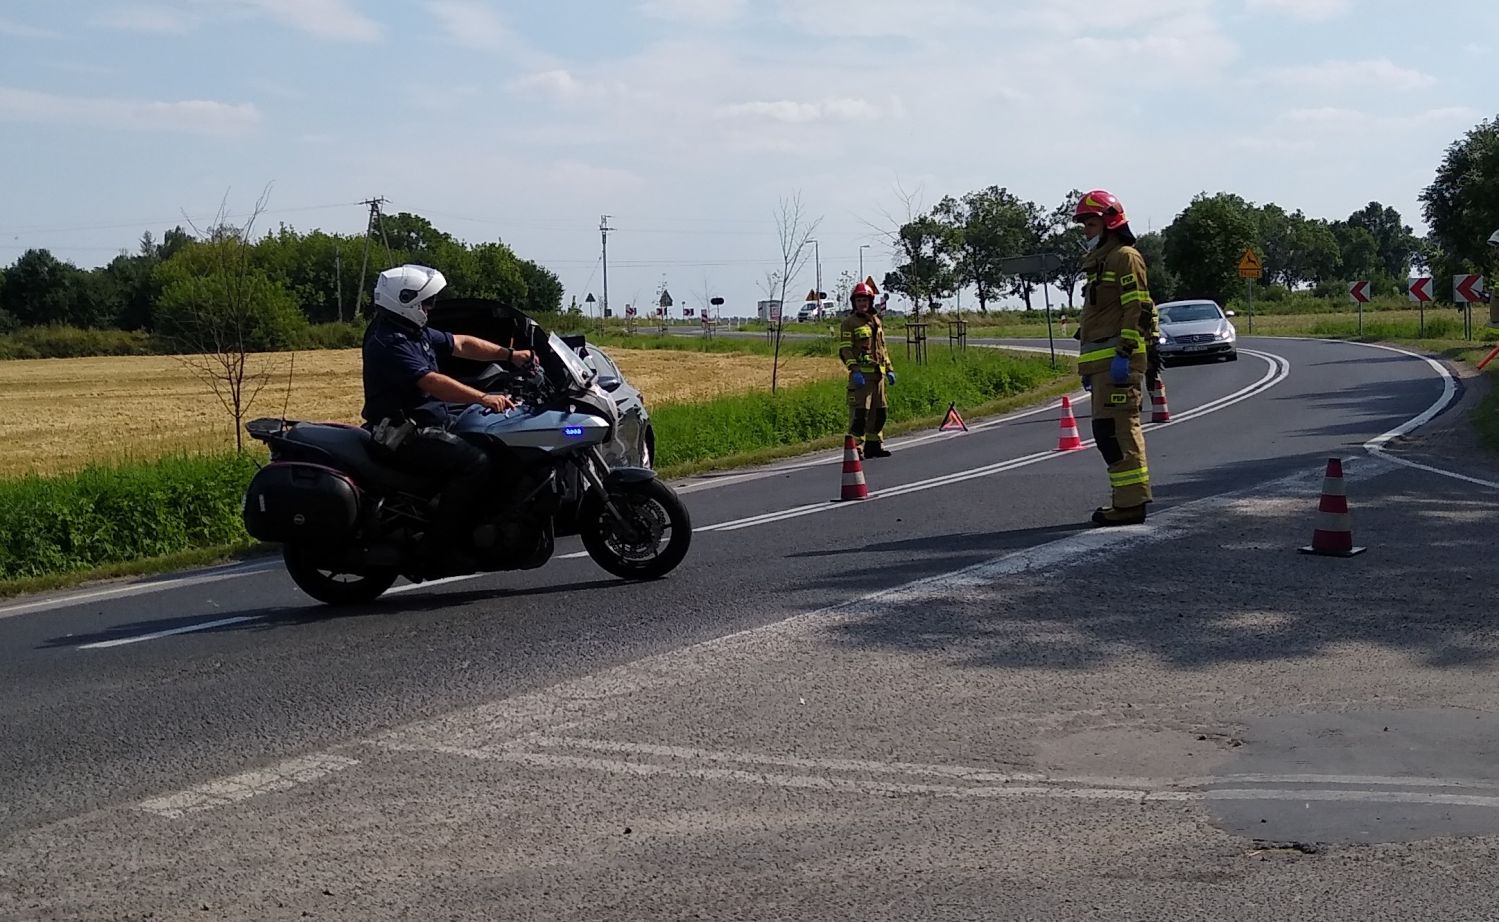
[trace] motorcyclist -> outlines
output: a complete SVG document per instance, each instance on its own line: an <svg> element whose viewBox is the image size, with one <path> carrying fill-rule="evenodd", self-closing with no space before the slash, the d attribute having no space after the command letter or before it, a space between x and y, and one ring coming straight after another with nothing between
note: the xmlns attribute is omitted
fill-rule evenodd
<svg viewBox="0 0 1499 922"><path fill-rule="evenodd" d="M373 293L377 312L366 332L363 344L364 419L367 427L393 454L396 467L441 478L445 486L419 552L426 558L455 560L467 544L461 532L469 524L492 474L485 452L449 431L449 404L478 404L493 412L508 412L516 403L506 395L484 393L438 371L438 358L447 356L525 366L533 360L531 351L508 348L477 337L435 330L427 325L428 312L447 282L441 272L429 267L408 264L385 270L378 276Z"/></svg>

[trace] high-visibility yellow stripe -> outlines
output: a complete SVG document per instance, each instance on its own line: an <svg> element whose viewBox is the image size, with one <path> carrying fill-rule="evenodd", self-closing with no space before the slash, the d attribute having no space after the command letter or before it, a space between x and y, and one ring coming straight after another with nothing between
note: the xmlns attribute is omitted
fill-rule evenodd
<svg viewBox="0 0 1499 922"><path fill-rule="evenodd" d="M1118 487L1147 484L1149 483L1149 476L1148 467L1142 467L1138 469L1109 474L1111 486Z"/></svg>
<svg viewBox="0 0 1499 922"><path fill-rule="evenodd" d="M1122 329L1120 335L1123 340L1131 341L1137 343L1143 343L1143 337L1139 332L1133 329Z"/></svg>
<svg viewBox="0 0 1499 922"><path fill-rule="evenodd" d="M1111 359L1118 352L1114 346L1085 353L1081 353L1078 358L1078 362L1089 362L1107 359Z"/></svg>
<svg viewBox="0 0 1499 922"><path fill-rule="evenodd" d="M1100 273L1099 280L1102 282L1113 282L1117 281L1117 273L1113 272L1106 272L1108 271Z"/></svg>
<svg viewBox="0 0 1499 922"><path fill-rule="evenodd" d="M1123 305L1147 301L1149 300L1149 296L1148 292L1141 290L1127 291L1122 294L1120 300Z"/></svg>

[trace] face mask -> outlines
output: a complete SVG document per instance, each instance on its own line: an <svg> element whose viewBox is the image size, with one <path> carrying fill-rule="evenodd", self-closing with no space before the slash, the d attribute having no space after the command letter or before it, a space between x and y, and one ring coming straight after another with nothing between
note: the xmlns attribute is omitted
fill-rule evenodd
<svg viewBox="0 0 1499 922"><path fill-rule="evenodd" d="M1083 245L1085 253L1090 253L1096 249L1101 240L1101 235L1093 237L1085 238Z"/></svg>

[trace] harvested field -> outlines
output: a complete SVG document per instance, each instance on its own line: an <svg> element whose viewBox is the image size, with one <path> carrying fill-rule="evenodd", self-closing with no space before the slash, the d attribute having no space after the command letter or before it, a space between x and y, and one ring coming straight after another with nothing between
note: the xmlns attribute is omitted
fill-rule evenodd
<svg viewBox="0 0 1499 922"><path fill-rule="evenodd" d="M126 357L0 361L0 476L71 471L92 463L149 458L181 451L217 450L233 446L231 417L208 386L175 357L136 356ZM288 417L357 422L362 396L358 350L300 352L293 354L255 356L256 368L270 368L275 376L251 408L246 418L280 414L284 408ZM692 402L769 387L770 359L751 355L609 349L610 354L652 407L674 402ZM780 380L787 386L843 375L838 362L832 358L786 358ZM287 386L288 371L294 371L290 395Z"/></svg>

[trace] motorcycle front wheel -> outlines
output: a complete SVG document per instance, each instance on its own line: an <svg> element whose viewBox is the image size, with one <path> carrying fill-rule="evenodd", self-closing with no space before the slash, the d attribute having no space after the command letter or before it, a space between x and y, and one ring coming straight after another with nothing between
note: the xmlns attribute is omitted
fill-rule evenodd
<svg viewBox="0 0 1499 922"><path fill-rule="evenodd" d="M615 484L610 487L609 498L624 520L617 519L605 503L595 500L586 504L579 521L579 532L589 556L605 570L624 579L647 580L660 578L675 569L685 557L691 542L692 528L688 511L674 490L658 479L640 482Z"/></svg>
<svg viewBox="0 0 1499 922"><path fill-rule="evenodd" d="M330 569L315 560L311 550L299 545L288 544L283 547L283 558L289 574L300 589L312 598L329 605L350 605L370 602L382 595L398 579L398 574L390 570L373 570L360 573L341 573Z"/></svg>

